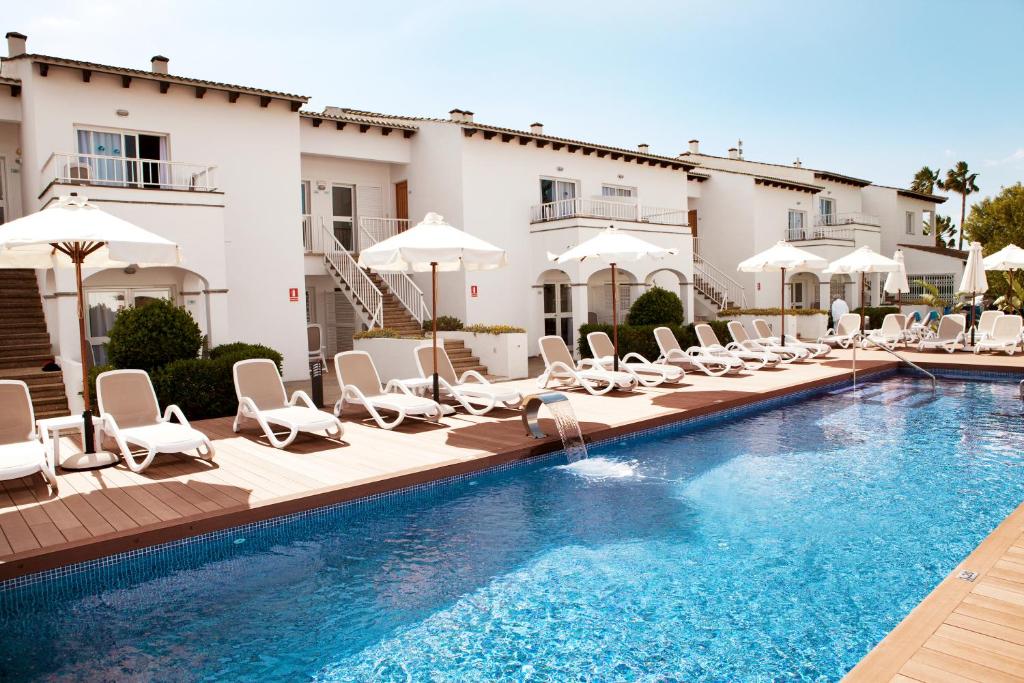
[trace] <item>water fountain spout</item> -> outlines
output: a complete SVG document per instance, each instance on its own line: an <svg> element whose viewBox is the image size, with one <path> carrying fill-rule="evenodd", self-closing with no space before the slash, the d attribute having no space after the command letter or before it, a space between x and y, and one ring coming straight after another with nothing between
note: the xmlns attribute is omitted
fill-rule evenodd
<svg viewBox="0 0 1024 683"><path fill-rule="evenodd" d="M566 395L558 392L545 392L528 396L524 400L522 418L528 436L539 439L547 437L539 427L538 414L541 407L546 405L555 423L569 462L573 462L587 457L587 450L578 421Z"/></svg>

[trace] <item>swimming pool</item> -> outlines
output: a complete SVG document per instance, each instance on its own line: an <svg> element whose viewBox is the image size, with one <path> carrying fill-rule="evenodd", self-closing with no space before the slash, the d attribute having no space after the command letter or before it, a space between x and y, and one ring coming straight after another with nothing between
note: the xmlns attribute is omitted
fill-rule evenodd
<svg viewBox="0 0 1024 683"><path fill-rule="evenodd" d="M1021 408L1013 383L943 380L934 399L926 384L901 374L862 386L855 401L849 391L830 392L760 413L620 439L593 448L583 473L557 456L400 495L186 545L0 593L0 678L7 680L413 680L838 680L1023 499Z"/></svg>

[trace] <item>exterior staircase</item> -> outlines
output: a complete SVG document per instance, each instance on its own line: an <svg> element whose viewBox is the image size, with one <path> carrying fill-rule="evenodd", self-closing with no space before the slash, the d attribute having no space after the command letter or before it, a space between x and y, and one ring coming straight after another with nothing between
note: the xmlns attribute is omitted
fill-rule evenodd
<svg viewBox="0 0 1024 683"><path fill-rule="evenodd" d="M696 239L693 253L694 271L694 291L708 302L712 308L719 310L738 307L742 308L746 307L745 289L742 284L700 255L697 250Z"/></svg>
<svg viewBox="0 0 1024 683"><path fill-rule="evenodd" d="M487 368L481 364L479 358L472 355L471 350L465 347L464 340L443 339L443 345L456 372L459 375L468 370L475 370L481 374L486 376L488 372Z"/></svg>
<svg viewBox="0 0 1024 683"><path fill-rule="evenodd" d="M36 419L68 415L68 405L61 371L45 372L41 369L53 356L34 269L18 269L14 270L0 270L0 379L14 379L24 381L29 387Z"/></svg>
<svg viewBox="0 0 1024 683"><path fill-rule="evenodd" d="M372 271L366 272L383 296L383 315L382 326L396 331L403 337L417 337L423 334L422 322L417 321L409 310L391 290L380 275Z"/></svg>

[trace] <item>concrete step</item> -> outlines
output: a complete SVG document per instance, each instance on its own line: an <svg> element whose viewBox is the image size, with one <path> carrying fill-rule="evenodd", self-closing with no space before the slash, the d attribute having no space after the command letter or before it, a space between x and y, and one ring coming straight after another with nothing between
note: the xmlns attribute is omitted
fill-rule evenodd
<svg viewBox="0 0 1024 683"><path fill-rule="evenodd" d="M9 304L0 300L0 320L28 321L29 322L45 320L41 305L37 303L33 306L22 305L18 304Z"/></svg>
<svg viewBox="0 0 1024 683"><path fill-rule="evenodd" d="M465 347L465 343L464 340L451 339L447 338L443 340L446 350L461 349Z"/></svg>
<svg viewBox="0 0 1024 683"><path fill-rule="evenodd" d="M467 358L472 356L472 353L470 349L463 347L455 348L446 346L445 347L448 354L450 358L454 359L459 358Z"/></svg>
<svg viewBox="0 0 1024 683"><path fill-rule="evenodd" d="M0 358L7 358L27 355L50 354L51 349L48 338L45 342L33 341L26 342L21 340L6 338L0 344Z"/></svg>
<svg viewBox="0 0 1024 683"><path fill-rule="evenodd" d="M35 367L40 368L53 358L52 354L46 353L41 354L28 354L16 356L0 357L0 368L30 368Z"/></svg>

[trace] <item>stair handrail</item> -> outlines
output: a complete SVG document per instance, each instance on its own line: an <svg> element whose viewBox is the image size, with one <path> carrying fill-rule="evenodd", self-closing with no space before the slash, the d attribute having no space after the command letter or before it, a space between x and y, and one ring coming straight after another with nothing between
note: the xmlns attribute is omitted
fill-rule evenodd
<svg viewBox="0 0 1024 683"><path fill-rule="evenodd" d="M370 277L358 264L352 253L345 249L321 218L321 234L324 258L333 268L352 293L357 303L365 309L370 317L369 329L383 325L383 294Z"/></svg>
<svg viewBox="0 0 1024 683"><path fill-rule="evenodd" d="M694 249L693 254L693 261L696 273L712 285L712 291L717 290L722 300L716 302L720 308L730 301L742 308L746 308L745 290L744 286L719 268L705 259ZM714 296L708 295L714 300Z"/></svg>
<svg viewBox="0 0 1024 683"><path fill-rule="evenodd" d="M378 276L382 278L390 290L419 325L430 318L429 310L425 303L424 294L409 274L404 272L378 272ZM371 246L381 240L369 227L368 221L373 219L360 218L360 231L363 238L360 242L367 246Z"/></svg>

